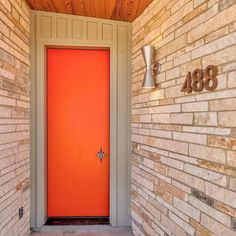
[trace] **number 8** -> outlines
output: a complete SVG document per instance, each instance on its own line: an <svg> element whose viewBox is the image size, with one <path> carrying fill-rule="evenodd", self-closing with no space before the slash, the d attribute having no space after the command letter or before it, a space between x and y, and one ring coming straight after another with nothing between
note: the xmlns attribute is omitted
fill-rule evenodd
<svg viewBox="0 0 236 236"><path fill-rule="evenodd" d="M192 87L193 91L198 92L202 91L204 87L204 83L203 80L204 76L203 75L203 71L199 69L197 69L193 71L192 76L193 82Z"/></svg>
<svg viewBox="0 0 236 236"><path fill-rule="evenodd" d="M216 66L211 65L209 66L205 69L205 79L204 84L206 89L209 90L213 90L217 87L218 83L218 81L216 77L218 72L218 70ZM212 85L210 87L210 81L212 81Z"/></svg>

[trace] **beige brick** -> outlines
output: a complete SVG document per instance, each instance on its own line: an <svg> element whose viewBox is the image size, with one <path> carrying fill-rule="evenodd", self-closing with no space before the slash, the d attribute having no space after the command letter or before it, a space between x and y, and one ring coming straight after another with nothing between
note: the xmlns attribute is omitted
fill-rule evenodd
<svg viewBox="0 0 236 236"><path fill-rule="evenodd" d="M210 101L210 110L213 111L219 111L232 110L236 110L236 98L232 98L228 99L222 99L218 100ZM236 78L235 79L236 81Z"/></svg>
<svg viewBox="0 0 236 236"><path fill-rule="evenodd" d="M173 132L173 139L180 141L188 142L192 143L201 144L207 144L207 139L205 135L195 134L189 133L177 132Z"/></svg>
<svg viewBox="0 0 236 236"><path fill-rule="evenodd" d="M235 116L236 118L236 112L234 111L231 112L231 111L227 112L219 112L218 118L219 122L219 126L220 125L224 127L236 127L236 121Z"/></svg>
<svg viewBox="0 0 236 236"><path fill-rule="evenodd" d="M201 224L208 229L213 232L217 235L224 235L231 236L235 235L235 232L227 227L219 223L215 220L211 218L205 214L202 214L201 219Z"/></svg>
<svg viewBox="0 0 236 236"><path fill-rule="evenodd" d="M177 236L185 236L187 235L185 231L171 220L166 216L162 214L161 215L161 224L162 224L167 228L173 233Z"/></svg>
<svg viewBox="0 0 236 236"><path fill-rule="evenodd" d="M189 224L185 222L173 213L171 211L169 214L170 219L172 220L178 225L185 230L188 234L193 236L194 234L195 236L195 229Z"/></svg>
<svg viewBox="0 0 236 236"><path fill-rule="evenodd" d="M231 216L236 217L236 213L235 208L233 208L229 206L226 206L228 205L222 203L218 201L216 201L214 207L215 205L215 208L224 213L227 215Z"/></svg>
<svg viewBox="0 0 236 236"><path fill-rule="evenodd" d="M205 184L206 188L206 194L211 197L224 203L235 208L236 206L236 192L233 192L224 188L218 186L211 183L206 182Z"/></svg>
<svg viewBox="0 0 236 236"><path fill-rule="evenodd" d="M163 106L153 107L149 108L149 113L153 114L154 113L167 113L180 112L180 105L166 105L168 106Z"/></svg>
<svg viewBox="0 0 236 236"><path fill-rule="evenodd" d="M236 167L236 152L230 151L228 151L227 154L227 164L231 166Z"/></svg>
<svg viewBox="0 0 236 236"><path fill-rule="evenodd" d="M172 124L193 124L193 114L191 113L182 113L180 114L171 114L170 120Z"/></svg>
<svg viewBox="0 0 236 236"><path fill-rule="evenodd" d="M185 164L184 167L184 171L190 174L197 176L202 176L200 177L216 184L220 185L226 188L227 180L226 176L223 175L218 173L201 168L198 167L190 164Z"/></svg>
<svg viewBox="0 0 236 236"><path fill-rule="evenodd" d="M236 178L232 178L232 176L229 181L229 188L234 191L236 191Z"/></svg>
<svg viewBox="0 0 236 236"><path fill-rule="evenodd" d="M192 127L186 126L184 126L183 129L184 132L199 133L206 134L223 135L229 135L231 132L231 130L226 128L219 128L215 127L217 128L209 127L196 127L190 126Z"/></svg>
<svg viewBox="0 0 236 236"><path fill-rule="evenodd" d="M183 22L184 24L189 21L195 18L204 12L207 8L207 3L206 3L204 4L203 4L197 8L194 9L194 10L183 18ZM196 4L195 2L197 1L194 1L195 6L196 7L196 5L200 5L198 4L200 3Z"/></svg>
<svg viewBox="0 0 236 236"><path fill-rule="evenodd" d="M198 221L200 218L200 211L196 208L192 206L184 201L177 198L174 198L174 200L173 205L178 209L187 215L194 219Z"/></svg>
<svg viewBox="0 0 236 236"><path fill-rule="evenodd" d="M199 234L195 234L198 236L213 236L213 233L212 233L207 229L200 224L196 221L192 219L190 219L190 223L197 231L198 229Z"/></svg>
<svg viewBox="0 0 236 236"><path fill-rule="evenodd" d="M231 138L215 136L208 136L208 146L220 148L225 149L229 149L236 150L236 138Z"/></svg>
<svg viewBox="0 0 236 236"><path fill-rule="evenodd" d="M232 71L234 72L229 73L228 78L228 87L231 88L235 88L236 86L236 71Z"/></svg>
<svg viewBox="0 0 236 236"><path fill-rule="evenodd" d="M194 113L194 124L197 125L213 126L217 126L217 113L211 112L203 112L199 113Z"/></svg>
<svg viewBox="0 0 236 236"><path fill-rule="evenodd" d="M188 42L192 42L198 39L199 38L203 37L206 33L205 29L208 28L207 34L208 34L222 27L223 26L228 24L234 21L235 19L234 13L235 11L236 6L233 6L221 12L213 18L195 28L191 30L188 36ZM212 26L210 27L206 27L210 25ZM217 22L217 24L214 23Z"/></svg>
<svg viewBox="0 0 236 236"><path fill-rule="evenodd" d="M179 199L186 200L188 199L188 195L187 193L172 185L164 181L160 180L160 184L159 185L163 190L167 191L173 195L179 198Z"/></svg>
<svg viewBox="0 0 236 236"><path fill-rule="evenodd" d="M220 149L208 147L206 146L197 145L193 144L190 144L189 147L189 154L194 157L198 158L215 162L223 164L226 163L226 155L224 151Z"/></svg>
<svg viewBox="0 0 236 236"><path fill-rule="evenodd" d="M172 137L172 133L168 131L156 130L150 130L150 135L153 136L158 137L167 138L171 139Z"/></svg>
<svg viewBox="0 0 236 236"><path fill-rule="evenodd" d="M205 187L204 182L203 180L199 178L183 172L175 169L173 168L169 168L169 170L168 175L172 178L178 181L180 181L185 184L191 187L198 189L203 192L205 191Z"/></svg>
<svg viewBox="0 0 236 236"><path fill-rule="evenodd" d="M151 115L140 115L140 122L146 123L150 123L151 121Z"/></svg>
<svg viewBox="0 0 236 236"><path fill-rule="evenodd" d="M223 49L230 46L235 44L236 43L236 39L235 39L236 34L235 32L231 34L228 34L225 36L207 44L203 46L192 51L192 58L195 59L199 57L206 56L204 55L210 54L221 49Z"/></svg>
<svg viewBox="0 0 236 236"><path fill-rule="evenodd" d="M196 103L187 103L182 105L182 111L185 112L193 112L204 111L208 111L208 102L198 102Z"/></svg>
<svg viewBox="0 0 236 236"><path fill-rule="evenodd" d="M187 154L188 152L188 144L183 142L168 140L157 138L156 141L156 147L174 152L180 153L183 154Z"/></svg>
<svg viewBox="0 0 236 236"><path fill-rule="evenodd" d="M162 156L161 158L161 162L166 165L169 166L173 167L177 169L183 170L184 163L180 161L169 158Z"/></svg>

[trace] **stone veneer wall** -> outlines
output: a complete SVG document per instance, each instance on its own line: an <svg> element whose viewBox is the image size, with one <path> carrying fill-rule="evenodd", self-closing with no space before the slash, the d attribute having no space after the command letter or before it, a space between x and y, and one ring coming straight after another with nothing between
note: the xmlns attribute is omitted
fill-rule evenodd
<svg viewBox="0 0 236 236"><path fill-rule="evenodd" d="M132 75L132 143L133 147L132 162L132 227L135 235L174 235L178 236L193 235L212 235L231 236L236 235L236 75L236 2L232 0L154 0L139 18L133 22ZM212 92L204 91L200 93L185 94L180 90L188 72L198 68L203 69L212 64L218 66L219 73L218 78L219 84L217 89ZM153 90L145 90L141 87L144 74L144 63L140 48L146 44L154 45L156 49L156 60L161 63L161 73L157 78L158 88Z"/></svg>
<svg viewBox="0 0 236 236"><path fill-rule="evenodd" d="M20 235L25 236L29 234L29 204L30 192L28 187L29 183L29 143L30 133L29 129L30 113L30 91L29 68L30 63L29 56L29 51L30 12L28 7L24 1L20 0L0 0L0 236L15 236ZM24 207L24 216L19 220L19 208Z"/></svg>

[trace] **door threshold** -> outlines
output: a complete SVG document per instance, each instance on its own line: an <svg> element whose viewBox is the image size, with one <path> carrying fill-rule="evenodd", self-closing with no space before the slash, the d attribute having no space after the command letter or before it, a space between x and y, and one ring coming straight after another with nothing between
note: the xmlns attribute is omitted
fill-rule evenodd
<svg viewBox="0 0 236 236"><path fill-rule="evenodd" d="M49 225L47 226L54 225L75 225L108 225L110 224L110 220L109 217L49 217L46 222L45 225Z"/></svg>

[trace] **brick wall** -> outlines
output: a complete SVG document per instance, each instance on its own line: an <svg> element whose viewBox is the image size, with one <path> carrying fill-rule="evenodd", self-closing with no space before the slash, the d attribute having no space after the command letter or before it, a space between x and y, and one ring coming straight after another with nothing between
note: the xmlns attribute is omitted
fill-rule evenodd
<svg viewBox="0 0 236 236"><path fill-rule="evenodd" d="M29 57L29 22L30 15L28 7L24 1L20 0L0 0L0 236L15 236L20 235L25 236L29 234L29 177L29 132L30 102ZM19 220L19 208L24 207L24 216Z"/></svg>
<svg viewBox="0 0 236 236"><path fill-rule="evenodd" d="M193 235L211 235L232 236L236 234L236 110L236 2L232 0L155 0L133 24L132 71L132 143L133 147L132 162L132 224L134 235L174 235L178 236ZM219 71L217 76L219 84L216 90L212 92L206 91L189 94L181 92L182 85L188 72L197 68L202 69L211 64L216 65ZM161 73L157 78L158 88L153 90L146 90L141 88L144 75L144 61L140 50L145 43L156 47L156 61L161 62Z"/></svg>

